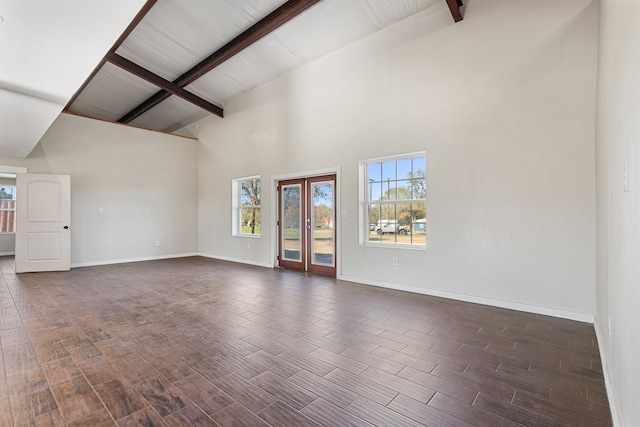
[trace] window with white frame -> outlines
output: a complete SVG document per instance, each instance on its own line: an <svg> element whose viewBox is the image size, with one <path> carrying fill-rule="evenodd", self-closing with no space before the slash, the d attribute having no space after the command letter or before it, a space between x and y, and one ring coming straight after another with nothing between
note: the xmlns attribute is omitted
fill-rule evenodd
<svg viewBox="0 0 640 427"><path fill-rule="evenodd" d="M363 211L364 220L362 226L364 239L360 239L365 244L388 246L388 245L418 248L426 248L426 157L425 152L409 154L361 161L361 200L364 200Z"/></svg>
<svg viewBox="0 0 640 427"><path fill-rule="evenodd" d="M0 186L0 233L15 233L16 227L16 187L11 185Z"/></svg>
<svg viewBox="0 0 640 427"><path fill-rule="evenodd" d="M261 181L259 176L233 179L233 187L232 191L233 197L233 234L240 236L260 236L261 230L261 211L260 207L261 197Z"/></svg>

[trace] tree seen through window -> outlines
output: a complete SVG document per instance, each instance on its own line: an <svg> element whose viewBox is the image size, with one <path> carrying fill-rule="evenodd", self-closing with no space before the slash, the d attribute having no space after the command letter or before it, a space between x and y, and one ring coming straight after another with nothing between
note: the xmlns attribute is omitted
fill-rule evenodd
<svg viewBox="0 0 640 427"><path fill-rule="evenodd" d="M261 230L261 216L260 209L261 187L261 183L259 178L240 180L240 207L239 211L241 228L240 226L240 234L259 235Z"/></svg>
<svg viewBox="0 0 640 427"><path fill-rule="evenodd" d="M426 159L423 155L416 157L401 157L379 161L365 162L367 179L366 212L368 227L368 242L419 245L426 245Z"/></svg>

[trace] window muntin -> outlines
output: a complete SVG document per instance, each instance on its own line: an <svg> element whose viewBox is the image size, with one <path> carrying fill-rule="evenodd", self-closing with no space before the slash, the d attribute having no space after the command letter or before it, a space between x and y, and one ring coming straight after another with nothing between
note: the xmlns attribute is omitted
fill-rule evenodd
<svg viewBox="0 0 640 427"><path fill-rule="evenodd" d="M16 229L16 186L6 185L1 187L0 188L0 233L15 233Z"/></svg>
<svg viewBox="0 0 640 427"><path fill-rule="evenodd" d="M406 246L411 247L422 248L426 247L426 158L423 153L363 161L366 184L361 188L366 188L364 197L365 203L364 216L365 244Z"/></svg>
<svg viewBox="0 0 640 427"><path fill-rule="evenodd" d="M233 204L234 208L233 219L234 235L243 236L260 236L261 232L261 181L259 176L236 179L233 182Z"/></svg>

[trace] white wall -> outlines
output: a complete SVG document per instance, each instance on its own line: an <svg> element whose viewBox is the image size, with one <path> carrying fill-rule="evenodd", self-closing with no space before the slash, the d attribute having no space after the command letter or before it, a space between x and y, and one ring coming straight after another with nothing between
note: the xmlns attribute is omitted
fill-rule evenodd
<svg viewBox="0 0 640 427"><path fill-rule="evenodd" d="M67 174L71 176L71 223L72 227L71 262L73 266L192 254L197 252L197 144L195 140L108 123L62 113L25 161L30 173ZM104 207L104 213L99 214L99 207ZM160 240L160 246L155 245L156 240Z"/></svg>
<svg viewBox="0 0 640 427"><path fill-rule="evenodd" d="M0 236L0 256L11 255L15 253L15 233L2 233Z"/></svg>
<svg viewBox="0 0 640 427"><path fill-rule="evenodd" d="M0 157L0 168L1 170L2 166L7 166L11 169L15 168L16 167L24 167L24 159L20 159L4 157Z"/></svg>
<svg viewBox="0 0 640 427"><path fill-rule="evenodd" d="M596 329L608 377L612 408L620 426L640 426L640 407L637 400L640 395L640 367L637 362L640 351L640 259L640 12L640 1L602 0L600 17L600 55L598 89L597 146L597 303ZM628 192L624 185L624 164L628 165Z"/></svg>
<svg viewBox="0 0 640 427"><path fill-rule="evenodd" d="M199 123L199 247L202 254L270 266L273 253L271 176L336 167L341 171L341 209L349 215L339 223L340 278L427 293L435 293L592 321L595 310L595 167L594 128L598 5L589 1L556 2L487 0L468 3L464 21L454 25L448 10L433 17L421 14L248 92L225 106L225 119L209 118ZM428 167L428 246L426 251L363 247L358 244L358 161L368 158L426 150ZM263 237L248 248L246 238L231 237L231 179L259 174L263 177ZM399 267L392 268L392 257L399 257Z"/></svg>

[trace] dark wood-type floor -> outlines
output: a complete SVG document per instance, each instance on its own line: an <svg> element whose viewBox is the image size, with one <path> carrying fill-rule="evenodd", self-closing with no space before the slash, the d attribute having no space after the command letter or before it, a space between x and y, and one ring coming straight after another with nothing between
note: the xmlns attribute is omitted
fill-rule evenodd
<svg viewBox="0 0 640 427"><path fill-rule="evenodd" d="M12 258L0 258L0 339L3 369L0 373L0 426L157 426L371 426L611 426L611 419L593 325L344 282L297 272L266 269L195 257L190 258L74 269L70 272L15 275Z"/></svg>

